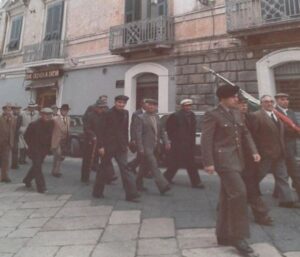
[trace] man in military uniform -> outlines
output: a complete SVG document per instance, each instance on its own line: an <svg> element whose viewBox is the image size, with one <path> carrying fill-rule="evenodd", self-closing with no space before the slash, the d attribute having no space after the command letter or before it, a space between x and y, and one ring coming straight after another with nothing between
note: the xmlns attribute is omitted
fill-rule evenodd
<svg viewBox="0 0 300 257"><path fill-rule="evenodd" d="M32 161L32 165L23 181L26 187L31 187L31 183L33 179L35 179L37 192L42 193L46 192L46 186L44 177L42 171L42 166L45 158L50 151L51 147L51 143L54 125L52 117L53 112L51 108L43 108L41 111L41 117L37 120L29 124L29 125L24 135L24 138L28 146L28 156Z"/></svg>
<svg viewBox="0 0 300 257"><path fill-rule="evenodd" d="M128 170L127 163L128 146L129 142L128 137L129 113L125 108L128 100L128 96L120 95L115 98L115 106L105 113L105 125L102 140L97 142L97 151L101 157L101 162L100 167L97 172L96 180L93 191L93 196L97 198L103 197L103 193L106 181L110 175L109 170L105 168L110 164L112 158L115 158L120 170L123 186L127 201L135 201L139 196L137 191L133 174Z"/></svg>
<svg viewBox="0 0 300 257"><path fill-rule="evenodd" d="M260 162L260 157L250 134L242 119L240 112L237 109L238 96L239 86L224 85L219 87L216 93L220 103L217 107L210 111L206 112L203 123L202 146L203 159L205 171L211 174L216 171L221 181L221 186L218 213L216 232L218 244L223 245L233 245L239 252L245 256L253 255L254 251L247 243L246 238L250 236L247 208L247 203L246 188L242 176L242 172L245 168L244 161L244 154L242 146L243 141L250 150L248 151L256 162Z"/></svg>
<svg viewBox="0 0 300 257"><path fill-rule="evenodd" d="M171 114L167 121L166 129L170 140L171 140L171 148L168 160L168 168L164 175L167 180L171 182L177 172L179 168L186 168L188 173L192 188L198 188L203 189L204 185L202 182L197 169L195 161L195 151L196 129L196 119L195 115L192 111L192 107L193 101L190 99L185 99L180 102L181 109L175 113Z"/></svg>
<svg viewBox="0 0 300 257"><path fill-rule="evenodd" d="M11 152L12 149L14 145L14 141L16 126L16 120L12 112L12 108L11 104L7 104L1 109L3 109L3 113L0 117L0 151L1 173L1 182L9 183L11 180L9 177L8 173L9 169L9 159Z"/></svg>

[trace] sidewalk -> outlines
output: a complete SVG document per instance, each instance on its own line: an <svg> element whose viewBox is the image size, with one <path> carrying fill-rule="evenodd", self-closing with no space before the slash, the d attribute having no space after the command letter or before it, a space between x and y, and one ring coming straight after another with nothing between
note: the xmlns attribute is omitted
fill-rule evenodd
<svg viewBox="0 0 300 257"><path fill-rule="evenodd" d="M108 186L105 192L105 199L95 200L90 197L92 185L84 186L79 181L80 160L68 159L64 164L63 177L59 179L50 176L50 160L47 161L44 171L49 192L45 195L38 194L31 190L27 190L20 182L28 166L10 173L14 184L0 184L0 257L7 257L207 257L235 257L240 256L232 247L218 247L214 235L215 215L218 193L218 177L201 174L206 186L205 190L191 189L185 172L181 172L175 179L176 183L170 193L165 196L160 196L156 189L153 181L145 180L149 192L143 194L140 203L129 203L123 200L124 196L120 180L114 185ZM272 215L275 220L275 227L261 227L251 222L252 235L251 242L261 257L280 257L284 252L286 257L300 257L300 210L291 210L275 207L276 203L269 195L273 185L272 178L267 178L263 185L263 191L269 206L272 206Z"/></svg>

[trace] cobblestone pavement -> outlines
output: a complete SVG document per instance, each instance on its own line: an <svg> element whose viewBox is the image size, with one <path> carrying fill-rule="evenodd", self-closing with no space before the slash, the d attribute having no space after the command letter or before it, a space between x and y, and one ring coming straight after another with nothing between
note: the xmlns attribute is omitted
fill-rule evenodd
<svg viewBox="0 0 300 257"><path fill-rule="evenodd" d="M43 195L27 189L20 183L29 165L10 173L13 184L0 184L0 257L207 257L235 257L239 256L233 247L218 247L214 234L215 218L218 193L218 176L209 176L200 172L207 189L201 190L190 188L188 178L184 171L180 171L176 178L171 192L164 196L160 196L152 180L145 180L148 192L143 194L139 203L129 203L124 200L124 195L121 185L120 180L113 185L108 186L105 191L105 198L101 200L91 199L91 185L82 185L79 181L80 160L76 159L67 159L63 165L63 177L58 179L50 175L51 158L46 161L44 172L47 181L48 193ZM284 255L288 257L300 257L300 210L290 210L276 207L276 202L270 197L273 184L271 175L264 181L262 186L264 197L272 209L272 215L275 220L275 227L264 227L251 223L252 235L251 242L261 257L278 257Z"/></svg>

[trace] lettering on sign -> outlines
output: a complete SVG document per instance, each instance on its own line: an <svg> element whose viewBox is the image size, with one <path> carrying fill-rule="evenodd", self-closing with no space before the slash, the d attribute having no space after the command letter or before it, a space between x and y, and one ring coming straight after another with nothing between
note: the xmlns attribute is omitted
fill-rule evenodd
<svg viewBox="0 0 300 257"><path fill-rule="evenodd" d="M29 73L26 74L26 80L39 80L52 78L56 78L61 76L62 75L62 71L60 70L51 70L49 71L41 71L37 72Z"/></svg>

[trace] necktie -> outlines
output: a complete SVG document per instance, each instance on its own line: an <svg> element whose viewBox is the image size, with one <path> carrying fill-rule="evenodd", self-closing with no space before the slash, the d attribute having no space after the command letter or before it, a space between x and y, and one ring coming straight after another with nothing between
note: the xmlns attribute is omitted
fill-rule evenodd
<svg viewBox="0 0 300 257"><path fill-rule="evenodd" d="M278 125L278 120L275 118L274 113L271 113L271 118L273 122L274 122L277 127Z"/></svg>

